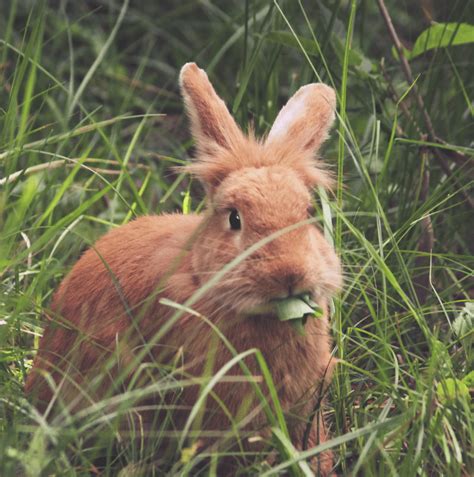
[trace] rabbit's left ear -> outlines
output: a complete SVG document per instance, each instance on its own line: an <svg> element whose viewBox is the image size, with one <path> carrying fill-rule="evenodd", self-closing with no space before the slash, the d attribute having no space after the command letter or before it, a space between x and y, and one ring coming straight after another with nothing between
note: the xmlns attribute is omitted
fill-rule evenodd
<svg viewBox="0 0 474 477"><path fill-rule="evenodd" d="M185 103L186 110L190 118L192 133L200 153L212 153L217 146L226 149L230 149L241 141L243 136L239 128L230 114L224 102L216 93L208 78L207 74L194 63L187 63L182 68L180 74L180 84Z"/></svg>
<svg viewBox="0 0 474 477"><path fill-rule="evenodd" d="M326 140L329 131L335 119L336 97L334 90L325 84L315 83L301 87L280 111L268 135L266 143L292 144L295 149L301 149L306 151L317 152L321 145Z"/></svg>

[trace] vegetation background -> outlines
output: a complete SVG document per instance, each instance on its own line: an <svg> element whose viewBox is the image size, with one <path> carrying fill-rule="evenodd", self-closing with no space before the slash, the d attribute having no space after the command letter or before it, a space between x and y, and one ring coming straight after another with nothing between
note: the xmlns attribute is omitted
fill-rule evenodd
<svg viewBox="0 0 474 477"><path fill-rule="evenodd" d="M338 122L323 155L338 177L339 187L334 197L319 197L317 210L333 240L343 260L346 279L345 290L335 304L332 322L337 355L342 361L330 392L328 418L334 438L327 445L337 453L336 473L346 475L472 475L473 306L472 301L472 184L474 63L473 1L467 0L372 1L368 0L251 0L121 1L117 0L57 1L0 0L0 475L153 475L142 467L154 457L152 451L122 444L117 455L115 433L102 425L96 412L79 421L49 423L22 397L22 387L43 330L42 311L47 309L54 289L83 251L107 230L143 214L179 210L185 213L202 207L203 190L187 176L171 169L191 159L192 145L177 84L178 69L187 61L194 61L207 70L214 85L244 129L253 124L258 134L266 133L281 106L301 84L322 80L338 91ZM265 462L266 452L241 473L307 475L304 459L319 452L324 446L298 454L280 439L276 428L268 449L278 455L273 465ZM156 473L193 475L201 458L190 441L158 465ZM219 455L214 453L210 466L200 470L213 475ZM102 469L95 466L96 457L104 457Z"/></svg>

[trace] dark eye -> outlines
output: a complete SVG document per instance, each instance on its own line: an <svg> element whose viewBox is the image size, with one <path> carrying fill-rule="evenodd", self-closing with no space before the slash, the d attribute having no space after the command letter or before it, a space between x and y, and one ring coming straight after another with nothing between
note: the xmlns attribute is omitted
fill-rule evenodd
<svg viewBox="0 0 474 477"><path fill-rule="evenodd" d="M316 210L315 208L312 204L308 206L307 210L307 214L309 218L315 217L314 216L316 212Z"/></svg>
<svg viewBox="0 0 474 477"><path fill-rule="evenodd" d="M230 228L233 230L240 230L241 228L241 220L238 211L235 209L231 209L230 212L229 216L229 220Z"/></svg>

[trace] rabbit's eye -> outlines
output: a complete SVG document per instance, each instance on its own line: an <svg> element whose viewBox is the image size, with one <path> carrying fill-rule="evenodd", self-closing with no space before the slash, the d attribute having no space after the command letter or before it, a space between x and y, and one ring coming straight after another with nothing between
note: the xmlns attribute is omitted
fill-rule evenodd
<svg viewBox="0 0 474 477"><path fill-rule="evenodd" d="M309 218L311 218L315 216L316 210L314 206L315 205L310 204L307 209L307 214Z"/></svg>
<svg viewBox="0 0 474 477"><path fill-rule="evenodd" d="M238 211L235 209L231 209L230 212L229 216L229 220L230 228L233 230L240 230L241 228L241 220Z"/></svg>

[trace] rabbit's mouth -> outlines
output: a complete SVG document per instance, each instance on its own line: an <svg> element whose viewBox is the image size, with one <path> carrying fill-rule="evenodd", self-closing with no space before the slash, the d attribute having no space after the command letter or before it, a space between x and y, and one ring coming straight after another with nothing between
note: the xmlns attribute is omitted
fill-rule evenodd
<svg viewBox="0 0 474 477"><path fill-rule="evenodd" d="M317 303L313 301L309 293L305 293L298 295L292 295L285 298L272 300L265 304L253 308L249 314L254 315L273 315L281 322L288 322L300 335L305 336L305 326L308 318L320 318L324 315L323 310Z"/></svg>
<svg viewBox="0 0 474 477"><path fill-rule="evenodd" d="M257 315L272 314L276 314L276 310L274 304L271 302L266 302L268 303L264 303L257 305L256 305L244 311L243 315L253 316Z"/></svg>
<svg viewBox="0 0 474 477"><path fill-rule="evenodd" d="M272 299L269 302L254 306L245 312L246 315L255 315L272 314L277 315L280 321L285 321L302 318L307 315L314 315L321 316L322 308L314 301L312 296L308 292L296 295L290 295L283 298Z"/></svg>

